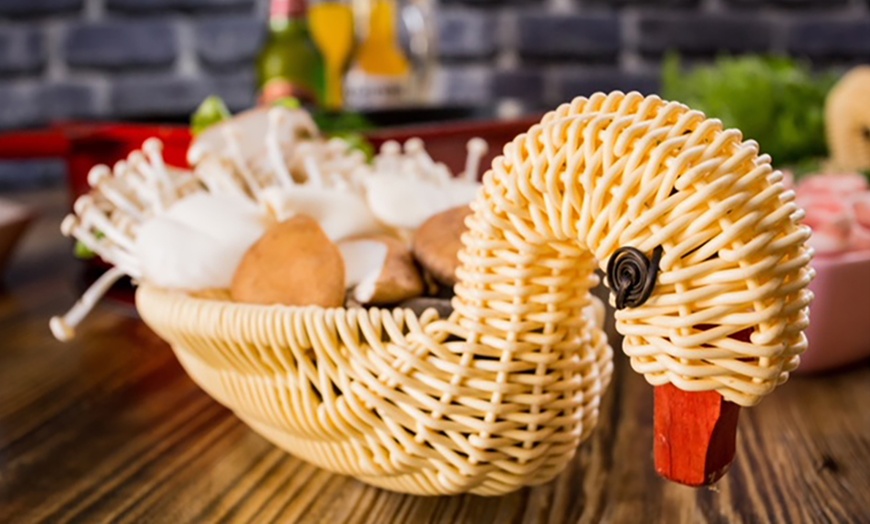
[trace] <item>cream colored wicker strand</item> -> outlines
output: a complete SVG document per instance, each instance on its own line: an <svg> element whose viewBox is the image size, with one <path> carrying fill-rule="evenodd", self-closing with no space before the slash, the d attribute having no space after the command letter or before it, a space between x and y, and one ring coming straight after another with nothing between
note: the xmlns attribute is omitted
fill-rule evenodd
<svg viewBox="0 0 870 524"><path fill-rule="evenodd" d="M612 373L611 350L601 330L583 317L596 267L604 267L617 249L628 245L648 254L661 249L660 269L653 294L645 303L617 311L617 328L626 336L624 347L635 368L654 384L671 382L686 390L715 390L740 405L752 405L788 377L805 345L810 253L803 246L809 230L796 224L801 215L766 156L759 156L755 144L684 106L633 93L579 98L546 115L540 123L508 145L487 174L464 237L453 316L442 320L430 311L418 318L409 311L339 310L253 306L141 287L136 300L143 317L173 347L185 368L203 388L271 441L313 463L384 488L418 494L472 493L491 496L550 480L561 471L597 423L600 400ZM728 337L751 327L751 345Z"/></svg>

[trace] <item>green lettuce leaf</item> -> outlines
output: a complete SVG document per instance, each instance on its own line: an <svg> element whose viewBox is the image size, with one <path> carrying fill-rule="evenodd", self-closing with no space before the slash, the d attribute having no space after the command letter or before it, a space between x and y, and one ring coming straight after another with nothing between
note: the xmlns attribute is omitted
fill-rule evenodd
<svg viewBox="0 0 870 524"><path fill-rule="evenodd" d="M828 155L824 127L824 110L825 98L836 79L835 75L813 73L808 66L788 58L754 56L718 58L715 63L684 71L677 55L669 55L663 67L663 96L668 99L677 100L702 111L708 116L721 119L725 126L740 129L746 139L755 139L764 153L770 154L776 166L781 167Z"/></svg>

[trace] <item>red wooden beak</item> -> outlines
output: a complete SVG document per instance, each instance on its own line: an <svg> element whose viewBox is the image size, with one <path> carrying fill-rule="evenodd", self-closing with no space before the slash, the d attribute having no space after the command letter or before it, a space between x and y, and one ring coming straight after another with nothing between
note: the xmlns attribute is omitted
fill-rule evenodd
<svg viewBox="0 0 870 524"><path fill-rule="evenodd" d="M720 479L728 470L735 456L737 428L740 406L725 400L716 391L696 392L686 392L671 384L655 387L655 420L654 425L655 439L654 443L656 471L660 475L675 482L695 487L710 485ZM732 338L748 342L752 330L746 330L733 334Z"/></svg>
<svg viewBox="0 0 870 524"><path fill-rule="evenodd" d="M710 485L720 479L728 470L735 456L737 425L740 406L723 399L716 391L700 392L684 392L671 384L655 387L655 465L658 474L672 481L695 487Z"/></svg>

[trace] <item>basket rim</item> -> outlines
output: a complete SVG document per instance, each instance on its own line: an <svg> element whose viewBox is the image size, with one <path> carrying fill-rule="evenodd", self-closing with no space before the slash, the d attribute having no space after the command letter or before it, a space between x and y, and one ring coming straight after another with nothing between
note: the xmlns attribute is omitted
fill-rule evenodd
<svg viewBox="0 0 870 524"><path fill-rule="evenodd" d="M390 314L399 309L406 314L410 314L419 319L422 315L407 307L395 307L389 308L378 306L334 307L325 307L316 305L300 306L295 306L280 304L262 304L238 302L227 299L198 296L193 292L166 288L141 282L137 284L135 293L137 297L141 292L159 294L176 298L192 304L202 304L219 305L225 307L230 307L242 310L246 309L252 312L285 312L291 314L311 311L340 312L361 311L367 313L377 310L382 313ZM437 314L437 308L427 308L422 311L434 310ZM442 320L448 317L443 317L439 316ZM227 291L225 290L212 290L216 291Z"/></svg>

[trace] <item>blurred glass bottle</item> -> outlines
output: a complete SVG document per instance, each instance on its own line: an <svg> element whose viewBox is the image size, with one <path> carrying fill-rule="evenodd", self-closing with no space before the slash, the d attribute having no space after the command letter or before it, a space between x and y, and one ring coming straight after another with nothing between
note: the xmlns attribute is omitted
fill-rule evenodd
<svg viewBox="0 0 870 524"><path fill-rule="evenodd" d="M399 21L396 0L355 0L354 7L359 22L361 42L345 81L345 90L346 104L350 109L388 109L404 106L410 101L412 84L412 66L400 44L398 30Z"/></svg>
<svg viewBox="0 0 870 524"><path fill-rule="evenodd" d="M325 98L324 58L312 39L307 18L307 0L271 0L268 38L258 58L257 69L261 104L268 104L287 97L296 97L305 105L319 105Z"/></svg>
<svg viewBox="0 0 870 524"><path fill-rule="evenodd" d="M402 0L401 4L402 34L402 42L407 50L413 66L412 102L422 107L429 104L433 101L434 81L437 65L437 10L435 5L437 0Z"/></svg>
<svg viewBox="0 0 870 524"><path fill-rule="evenodd" d="M327 109L334 111L341 110L344 105L344 73L353 52L355 43L353 10L350 0L314 0L309 10L309 22L311 31L315 41L324 57L326 66L326 94L324 105Z"/></svg>

